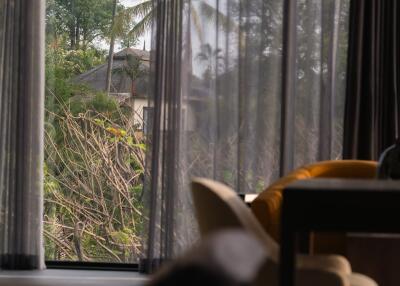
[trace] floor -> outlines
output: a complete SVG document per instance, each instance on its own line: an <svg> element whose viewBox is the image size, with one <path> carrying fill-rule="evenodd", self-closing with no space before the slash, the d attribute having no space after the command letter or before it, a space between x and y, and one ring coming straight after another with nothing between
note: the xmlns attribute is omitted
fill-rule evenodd
<svg viewBox="0 0 400 286"><path fill-rule="evenodd" d="M400 236L396 235L363 235L352 235L347 238L347 251L346 255L352 266L353 271L365 274L372 278L381 286L396 286L400 285L400 273L399 269L400 261Z"/></svg>
<svg viewBox="0 0 400 286"><path fill-rule="evenodd" d="M88 286L96 285L101 286L105 285L126 286L143 286L148 279L145 275L134 272L130 272L87 270L56 270L48 269L50 270L38 271L0 271L0 285L17 286L48 286L52 285L61 286L83 285Z"/></svg>
<svg viewBox="0 0 400 286"><path fill-rule="evenodd" d="M382 286L396 286L400 285L400 272L398 268L400 264L400 236L384 235L374 235L352 234L347 239L347 248L346 255L350 262L354 272L362 273L371 277ZM136 272L118 271L76 270L63 270L50 269L42 271L0 271L0 285L19 286L78 286L82 285L89 286L107 286L111 285L120 286L140 286L144 285L148 279L147 276Z"/></svg>

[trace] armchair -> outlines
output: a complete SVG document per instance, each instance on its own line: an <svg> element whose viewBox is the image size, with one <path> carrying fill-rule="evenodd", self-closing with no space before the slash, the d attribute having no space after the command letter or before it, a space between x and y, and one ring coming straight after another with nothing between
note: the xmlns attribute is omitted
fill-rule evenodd
<svg viewBox="0 0 400 286"><path fill-rule="evenodd" d="M302 167L295 170L286 176L278 180L261 193L251 204L251 209L254 214L266 232L270 234L273 239L278 242L280 241L279 233L280 231L280 219L282 199L282 191L287 185L296 180L315 178L360 178L364 179L376 177L377 169L377 162L373 161L353 160L338 160L334 161L324 161ZM345 254L345 234L328 233L326 234L315 234L313 241L313 251L316 253L332 253Z"/></svg>
<svg viewBox="0 0 400 286"><path fill-rule="evenodd" d="M264 285L273 286L278 285L279 255L279 246L262 227L252 213L238 197L236 193L228 187L220 183L206 179L195 179L192 183L192 192L196 214L202 237L207 236L223 229L234 228L239 228L249 232L253 235L264 245L269 257L259 274L255 285ZM350 265L345 258L337 255L297 255L297 285L301 286L309 285L356 286L376 286L377 284L371 279L361 274L352 273Z"/></svg>

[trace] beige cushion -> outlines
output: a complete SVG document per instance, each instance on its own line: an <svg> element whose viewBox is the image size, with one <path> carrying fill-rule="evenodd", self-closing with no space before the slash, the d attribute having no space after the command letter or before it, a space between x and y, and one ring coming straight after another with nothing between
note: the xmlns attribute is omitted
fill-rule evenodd
<svg viewBox="0 0 400 286"><path fill-rule="evenodd" d="M378 285L375 281L368 277L362 274L357 273L353 273L348 276L349 281L351 286L378 286Z"/></svg>
<svg viewBox="0 0 400 286"><path fill-rule="evenodd" d="M297 254L297 267L304 269L314 269L329 270L339 272L346 275L351 274L352 270L350 264L346 258L342 256L338 255L305 255Z"/></svg>

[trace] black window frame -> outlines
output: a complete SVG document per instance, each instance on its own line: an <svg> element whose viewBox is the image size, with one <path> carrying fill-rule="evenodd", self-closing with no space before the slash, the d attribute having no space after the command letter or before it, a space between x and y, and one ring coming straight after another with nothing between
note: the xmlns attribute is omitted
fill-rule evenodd
<svg viewBox="0 0 400 286"><path fill-rule="evenodd" d="M135 272L139 272L139 263L117 263L99 262L77 261L62 261L46 260L45 263L47 269L58 269L63 270L61 269L70 270L90 270L113 271L120 271Z"/></svg>

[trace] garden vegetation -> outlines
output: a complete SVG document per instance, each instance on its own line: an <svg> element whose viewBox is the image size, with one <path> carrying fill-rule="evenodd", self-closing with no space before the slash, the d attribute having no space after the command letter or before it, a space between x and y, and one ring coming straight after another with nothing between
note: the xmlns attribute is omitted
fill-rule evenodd
<svg viewBox="0 0 400 286"><path fill-rule="evenodd" d="M143 135L133 121L134 110L117 102L105 92L96 91L87 86L74 83L74 78L98 65L106 62L107 50L102 50L99 43L111 40L112 7L114 0L48 0L47 4L46 25L46 88L45 113L44 220L45 260L67 260L115 262L137 262L140 254L141 242L140 237L144 220L142 198L142 190L144 171L145 146ZM125 28L120 39L122 43L134 43L137 36L128 35ZM124 7L118 4L117 11L123 11Z"/></svg>

